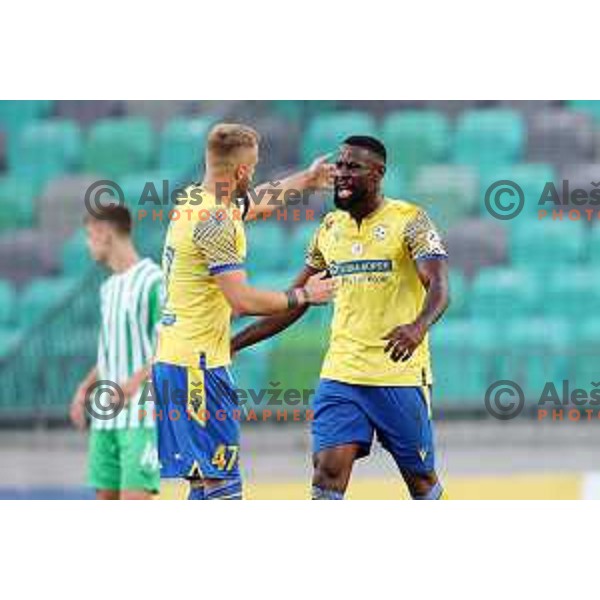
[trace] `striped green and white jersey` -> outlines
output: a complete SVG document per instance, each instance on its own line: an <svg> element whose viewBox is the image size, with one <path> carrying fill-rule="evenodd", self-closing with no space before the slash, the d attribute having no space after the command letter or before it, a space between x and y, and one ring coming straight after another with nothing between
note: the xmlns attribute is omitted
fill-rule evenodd
<svg viewBox="0 0 600 600"><path fill-rule="evenodd" d="M139 261L125 272L113 274L102 284L100 292L101 318L97 364L98 380L107 380L122 386L134 373L150 363L155 349L157 328L160 318L163 289L162 269L148 257ZM92 427L96 429L118 429L154 426L154 406L150 392L141 389L115 417L104 419L92 416ZM102 416L108 417L110 411L103 412L100 407L108 404L110 399L105 395L95 400L93 406Z"/></svg>

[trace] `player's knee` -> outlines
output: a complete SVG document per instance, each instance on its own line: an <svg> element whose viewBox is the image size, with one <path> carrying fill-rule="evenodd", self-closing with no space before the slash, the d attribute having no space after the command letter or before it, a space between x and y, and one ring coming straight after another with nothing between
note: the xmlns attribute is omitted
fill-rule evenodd
<svg viewBox="0 0 600 600"><path fill-rule="evenodd" d="M344 492L346 479L344 465L333 457L329 456L316 455L313 460L314 470L313 485L325 489L332 489Z"/></svg>
<svg viewBox="0 0 600 600"><path fill-rule="evenodd" d="M411 497L416 500L440 500L443 494L443 489L436 475L435 471L423 474L411 473L403 471L402 475L409 490Z"/></svg>

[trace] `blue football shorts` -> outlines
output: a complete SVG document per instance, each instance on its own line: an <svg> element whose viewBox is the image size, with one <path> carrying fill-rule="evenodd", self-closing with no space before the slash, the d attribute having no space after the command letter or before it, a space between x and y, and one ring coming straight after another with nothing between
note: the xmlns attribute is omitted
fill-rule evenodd
<svg viewBox="0 0 600 600"><path fill-rule="evenodd" d="M207 369L200 360L200 367L194 368L159 362L154 364L152 370L158 438L158 452L162 478L197 477L212 479L239 479L239 447L241 411L231 375L226 367Z"/></svg>
<svg viewBox="0 0 600 600"><path fill-rule="evenodd" d="M355 385L323 378L319 383L313 403L314 413L312 428L313 452L317 453L325 449L353 443L360 445L359 458L369 455L374 434L386 450L390 452L399 468L413 473L424 474L434 470L434 448L430 406L431 387L377 386Z"/></svg>

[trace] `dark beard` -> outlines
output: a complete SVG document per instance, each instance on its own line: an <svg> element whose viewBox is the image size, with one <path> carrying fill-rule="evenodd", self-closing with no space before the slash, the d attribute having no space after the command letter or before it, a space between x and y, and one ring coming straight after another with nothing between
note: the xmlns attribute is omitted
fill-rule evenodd
<svg viewBox="0 0 600 600"><path fill-rule="evenodd" d="M338 197L338 193L336 189L334 192L334 205L340 210L344 211L349 212L363 201L365 194L364 190L354 190L351 196L347 198L342 199Z"/></svg>

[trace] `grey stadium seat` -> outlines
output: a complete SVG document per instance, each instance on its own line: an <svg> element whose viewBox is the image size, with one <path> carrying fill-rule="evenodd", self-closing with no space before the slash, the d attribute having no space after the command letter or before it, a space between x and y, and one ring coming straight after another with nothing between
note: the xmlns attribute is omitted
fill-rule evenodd
<svg viewBox="0 0 600 600"><path fill-rule="evenodd" d="M433 110L441 112L449 119L454 119L466 110L481 109L490 108L495 103L491 101L464 100L428 100L424 102L426 110Z"/></svg>
<svg viewBox="0 0 600 600"><path fill-rule="evenodd" d="M38 222L41 230L51 232L60 239L64 239L72 234L74 230L80 227L86 213L84 201L86 191L94 182L104 178L91 174L68 176L54 180L47 185L38 201Z"/></svg>
<svg viewBox="0 0 600 600"><path fill-rule="evenodd" d="M497 102L500 107L519 111L525 115L531 114L543 110L560 108L564 102L555 100L501 100Z"/></svg>
<svg viewBox="0 0 600 600"><path fill-rule="evenodd" d="M428 209L432 217L442 229L446 230L456 222L474 212L478 202L479 181L476 171L467 166L438 164L422 166L417 172L412 187L412 192L424 207Z"/></svg>
<svg viewBox="0 0 600 600"><path fill-rule="evenodd" d="M59 267L59 249L62 243L57 237L35 229L29 230L20 230L14 233L8 233L0 236L0 278L11 279L17 286L35 276L44 276L56 273Z"/></svg>
<svg viewBox="0 0 600 600"><path fill-rule="evenodd" d="M282 171L298 163L299 131L299 124L279 117L265 117L261 118L250 119L246 122L258 131L261 137L260 146L260 157L256 181L260 181L265 178L281 175Z"/></svg>
<svg viewBox="0 0 600 600"><path fill-rule="evenodd" d="M57 116L78 121L82 125L88 125L100 118L105 118L117 115L121 113L121 101L117 100L62 100L56 102L55 109L55 113Z"/></svg>
<svg viewBox="0 0 600 600"><path fill-rule="evenodd" d="M124 102L124 108L127 115L134 116L138 116L146 118L152 122L153 126L157 129L161 129L166 122L176 116L190 114L194 107L194 102L187 100L164 101L160 100L130 100Z"/></svg>
<svg viewBox="0 0 600 600"><path fill-rule="evenodd" d="M587 115L563 109L549 109L528 115L528 161L533 162L547 162L559 165L582 162L589 162L594 156L594 130L591 120Z"/></svg>
<svg viewBox="0 0 600 600"><path fill-rule="evenodd" d="M447 244L452 268L462 270L466 275L470 276L481 268L505 263L507 259L507 239L505 227L496 221L475 218L462 221L450 229L445 237Z"/></svg>
<svg viewBox="0 0 600 600"><path fill-rule="evenodd" d="M563 191L562 180L567 180L569 183L569 193L571 194L576 189L582 189L586 191L589 197L591 191L599 188L592 183L600 183L600 166L596 163L585 163L587 164L566 165L560 172L560 180L556 186L559 197L563 199ZM600 205L596 204L592 205L585 204L581 205L570 203L567 205L555 207L564 209L573 208L578 208L583 209L588 208L592 208L596 211L600 210ZM552 209L552 205L548 202L547 206ZM598 220L594 217L594 221Z"/></svg>

